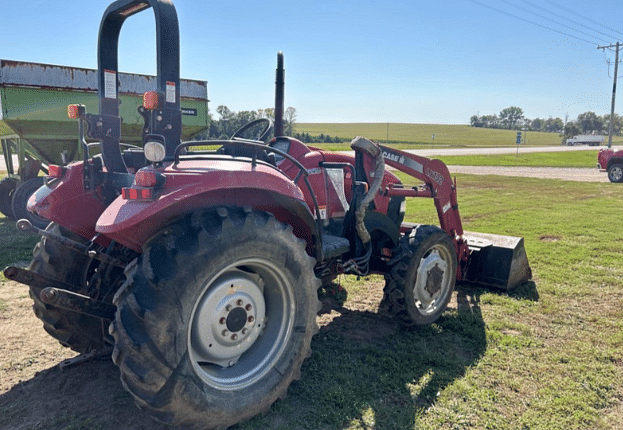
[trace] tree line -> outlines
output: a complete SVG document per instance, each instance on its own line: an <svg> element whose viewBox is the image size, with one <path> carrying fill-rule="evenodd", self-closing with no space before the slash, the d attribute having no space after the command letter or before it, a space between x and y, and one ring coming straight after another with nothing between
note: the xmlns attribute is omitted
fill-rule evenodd
<svg viewBox="0 0 623 430"><path fill-rule="evenodd" d="M195 137L197 140L212 139L227 140L240 128L250 122L262 118L268 118L274 121L275 117L274 108L270 108L247 111L233 111L223 104L217 107L216 112L220 118L216 120L209 112L209 126L206 130ZM293 134L297 116L295 107L288 107L284 112L284 134L289 135Z"/></svg>
<svg viewBox="0 0 623 430"><path fill-rule="evenodd" d="M525 117L522 109L516 106L512 106L502 110L499 115L494 114L490 115L473 115L470 119L470 126L475 127L492 128L518 130L558 133L567 138L582 134L607 134L609 129L610 119L610 115L599 116L594 112L589 111L581 114L574 120L569 120L568 115L564 120L558 117L554 118L550 117L546 119L540 118L530 119ZM613 125L613 134L621 136L623 128L623 118L615 114Z"/></svg>
<svg viewBox="0 0 623 430"><path fill-rule="evenodd" d="M220 118L216 120L209 114L210 125L208 129L194 137L198 140L210 139L227 140L241 127L246 124L257 119L264 118L269 118L274 121L275 117L274 108L259 109L252 111L239 111L237 112L230 110L227 106L221 105L217 107L216 111ZM348 140L336 136L332 137L328 135L322 134L318 136L312 136L308 133L295 133L295 127L297 114L295 107L288 107L284 113L284 135L294 137L305 143L340 143Z"/></svg>

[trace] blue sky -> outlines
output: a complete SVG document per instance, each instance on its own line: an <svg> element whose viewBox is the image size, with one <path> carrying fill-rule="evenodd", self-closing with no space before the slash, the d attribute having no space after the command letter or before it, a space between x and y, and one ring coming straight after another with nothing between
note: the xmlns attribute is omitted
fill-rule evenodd
<svg viewBox="0 0 623 430"><path fill-rule="evenodd" d="M220 104L235 111L272 107L277 51L284 51L286 71L286 106L296 107L299 122L396 122L453 124L467 123L473 114L497 114L508 106L520 106L528 118L566 117L573 119L582 112L593 111L602 116L610 111L612 84L606 60L614 61L614 53L595 49L623 39L623 3L619 0L457 0L435 1L404 0L376 2L362 0L218 1L174 0L180 20L182 77L207 81L212 113ZM0 58L91 68L97 67L96 43L100 20L109 0L26 0L18 1L0 0ZM129 72L155 74L155 50L153 13L147 11L130 18L123 26L120 43L120 70ZM569 34L565 35L531 24L525 20ZM623 92L617 105L623 106Z"/></svg>

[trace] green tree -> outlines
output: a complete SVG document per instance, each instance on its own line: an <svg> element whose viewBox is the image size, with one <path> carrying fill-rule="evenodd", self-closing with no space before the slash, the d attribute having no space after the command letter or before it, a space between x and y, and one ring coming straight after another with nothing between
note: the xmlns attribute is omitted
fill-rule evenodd
<svg viewBox="0 0 623 430"><path fill-rule="evenodd" d="M484 124L479 115L473 115L470 119L470 125L473 127L483 127L484 125Z"/></svg>
<svg viewBox="0 0 623 430"><path fill-rule="evenodd" d="M273 120L274 122L275 118L275 112L274 108L268 108L264 109L260 109L256 110L258 118L268 118Z"/></svg>
<svg viewBox="0 0 623 430"><path fill-rule="evenodd" d="M499 117L503 124L506 125L506 128L511 129L515 128L518 123L524 119L524 113L522 109L515 106L510 107L506 108L501 111Z"/></svg>
<svg viewBox="0 0 623 430"><path fill-rule="evenodd" d="M563 139L567 139L577 135L581 134L581 130L580 126L574 121L570 121L565 125L564 130Z"/></svg>
<svg viewBox="0 0 623 430"><path fill-rule="evenodd" d="M499 126L499 119L497 115L495 114L491 114L493 115L483 115L481 118L482 123L483 121L484 127L491 128L498 128Z"/></svg>
<svg viewBox="0 0 623 430"><path fill-rule="evenodd" d="M613 131L613 135L621 135L623 128L623 117L620 116L615 113L614 116ZM609 132L610 114L604 116L604 130L608 130Z"/></svg>
<svg viewBox="0 0 623 430"><path fill-rule="evenodd" d="M544 130L545 126L545 120L544 120L540 118L536 118L532 120L531 119L529 126L529 127L531 131L540 131Z"/></svg>
<svg viewBox="0 0 623 430"><path fill-rule="evenodd" d="M295 107L288 107L284 113L284 135L290 136L294 134L294 128L296 120L297 115Z"/></svg>
<svg viewBox="0 0 623 430"><path fill-rule="evenodd" d="M588 133L593 132L601 133L604 123L603 119L594 112L589 111L578 115L577 121L579 126L584 134Z"/></svg>
<svg viewBox="0 0 623 430"><path fill-rule="evenodd" d="M548 132L557 133L561 133L563 130L565 126L563 120L560 118L554 118L550 117L545 121L544 126L544 131Z"/></svg>

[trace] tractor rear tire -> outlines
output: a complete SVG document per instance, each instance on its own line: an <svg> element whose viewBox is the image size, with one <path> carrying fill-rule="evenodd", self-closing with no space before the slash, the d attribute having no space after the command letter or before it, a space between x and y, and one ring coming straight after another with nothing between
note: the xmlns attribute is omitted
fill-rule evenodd
<svg viewBox="0 0 623 430"><path fill-rule="evenodd" d="M17 181L9 177L4 177L0 182L0 212L10 219L14 219L15 217L13 213L12 204L12 198L14 191L17 186Z"/></svg>
<svg viewBox="0 0 623 430"><path fill-rule="evenodd" d="M30 197L44 184L43 177L35 177L24 182L17 187L13 195L12 203L12 207L14 215L17 220L24 218L29 220L33 225L41 229L45 229L50 222L50 221L32 212L28 211L27 204Z"/></svg>
<svg viewBox="0 0 623 430"><path fill-rule="evenodd" d="M98 318L64 310L44 303L40 298L41 288L30 287L30 295L34 302L33 309L36 316L43 322L45 331L59 341L62 345L80 353L85 353L105 347L105 329L111 323ZM33 257L28 269L42 275L61 281L74 287L72 291L81 294L88 295L85 284L86 275L91 259L86 255L43 236L40 241L34 248ZM47 231L85 244L85 239L65 229L54 223L49 223Z"/></svg>
<svg viewBox="0 0 623 430"><path fill-rule="evenodd" d="M381 309L398 318L402 325L408 326L431 324L438 320L447 307L452 295L456 281L457 263L457 258L455 246L449 235L436 226L422 225L417 227L407 236L402 237L397 248L394 252L397 256L385 278L386 282Z"/></svg>
<svg viewBox="0 0 623 430"><path fill-rule="evenodd" d="M320 308L317 293L320 283L313 271L315 260L305 252L305 242L294 235L291 227L278 221L270 214L249 209L227 207L196 213L163 230L144 245L143 252L126 270L127 281L113 299L118 311L109 331L115 339L114 362L119 366L123 385L133 396L137 405L165 424L204 429L224 429L268 410L277 399L284 398L292 381L299 378L302 363L311 353L311 338L318 330L315 317Z"/></svg>
<svg viewBox="0 0 623 430"><path fill-rule="evenodd" d="M609 167L607 172L609 181L611 182L616 183L622 183L623 181L623 164L614 164Z"/></svg>

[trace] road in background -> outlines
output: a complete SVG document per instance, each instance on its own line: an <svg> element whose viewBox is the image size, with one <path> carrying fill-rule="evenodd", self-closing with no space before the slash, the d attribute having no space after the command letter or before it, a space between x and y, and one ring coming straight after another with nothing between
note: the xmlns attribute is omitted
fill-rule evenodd
<svg viewBox="0 0 623 430"><path fill-rule="evenodd" d="M449 165L448 168L451 174L462 173L480 175L494 175L524 177L528 177L546 179L557 179L584 182L609 182L606 173L600 171L596 168L569 168L547 167L525 167L515 166L511 167L501 166L463 166Z"/></svg>
<svg viewBox="0 0 623 430"><path fill-rule="evenodd" d="M565 146L560 145L556 146L546 146L532 147L528 146L512 147L498 147L476 148L438 148L411 150L407 151L421 156L430 157L436 156L475 155L518 154L541 152L556 152L596 150L605 149L603 146L599 147L591 146ZM623 147L613 147L614 150L623 149ZM595 159L595 164L598 162Z"/></svg>

